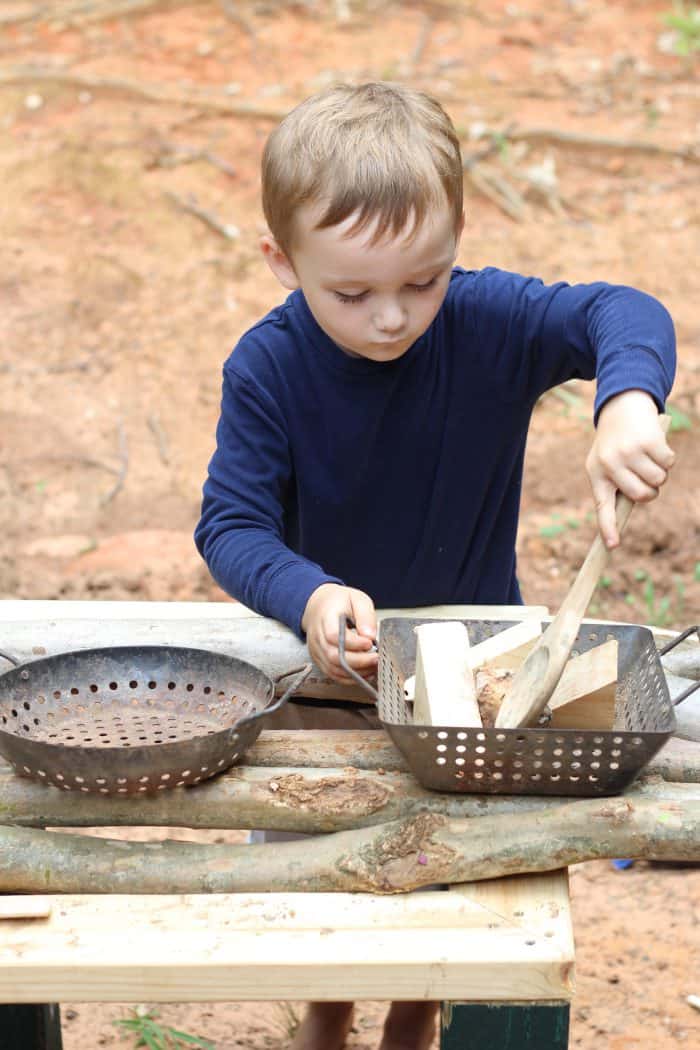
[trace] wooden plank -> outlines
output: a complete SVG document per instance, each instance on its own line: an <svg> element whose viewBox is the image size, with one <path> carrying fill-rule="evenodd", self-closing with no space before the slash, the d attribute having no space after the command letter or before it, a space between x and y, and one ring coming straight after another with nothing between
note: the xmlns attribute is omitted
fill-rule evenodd
<svg viewBox="0 0 700 1050"><path fill-rule="evenodd" d="M413 716L414 724L445 726L483 726L477 702L474 679L468 662L469 638L466 626L462 622L447 621L442 623L428 623L415 628L417 640Z"/></svg>
<svg viewBox="0 0 700 1050"><path fill-rule="evenodd" d="M612 639L570 659L565 666L562 676L549 701L549 706L552 712L550 728L592 729L610 730L614 726L615 708L615 695L618 673L618 643L616 639Z"/></svg>
<svg viewBox="0 0 700 1050"><path fill-rule="evenodd" d="M560 937L537 936L508 921L492 921L488 907L451 892L430 891L406 896L398 906L390 898L351 894L194 895L190 896L60 896L47 923L0 924L0 1000L9 1002L64 1001L211 1001L286 999L423 999L462 998L482 1000L570 998L572 954L562 950ZM535 897L543 890L536 875L531 885ZM440 923L433 922L433 905L439 909Z"/></svg>

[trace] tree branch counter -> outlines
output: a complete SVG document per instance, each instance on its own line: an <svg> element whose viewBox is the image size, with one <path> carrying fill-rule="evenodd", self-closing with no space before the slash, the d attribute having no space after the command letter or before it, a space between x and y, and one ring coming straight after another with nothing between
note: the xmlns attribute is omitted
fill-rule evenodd
<svg viewBox="0 0 700 1050"><path fill-rule="evenodd" d="M441 795L420 788L383 732L263 732L242 765L200 786L163 791L156 797L107 798L58 790L15 775L10 766L0 764L0 999L0 1040L3 1050L61 1050L59 1008L45 1004L75 1001L442 1000L441 1050L497 1046L502 1050L563 1050L568 1044L568 1003L572 995L574 954L566 863L595 856L695 857L698 849L700 745L672 740L644 780L619 799L581 800ZM275 675L302 661L307 651L290 632L231 603L0 602L1 647L22 661L72 649L140 642L199 646L236 655ZM258 846L110 840L55 829L138 826L245 829L263 827L323 834L317 840ZM312 697L339 696L338 687L316 674L304 692ZM451 607L443 615L497 617L498 612Z"/></svg>

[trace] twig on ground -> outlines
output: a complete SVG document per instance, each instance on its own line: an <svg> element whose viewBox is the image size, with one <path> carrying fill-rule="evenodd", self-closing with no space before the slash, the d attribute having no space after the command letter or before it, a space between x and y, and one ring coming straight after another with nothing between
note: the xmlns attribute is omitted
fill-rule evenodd
<svg viewBox="0 0 700 1050"><path fill-rule="evenodd" d="M89 0L80 0L67 8L58 11L49 9L41 13L45 20L55 23L64 23L73 26L81 24L92 24L102 21L145 14L156 8L169 9L200 3L204 0L105 0L97 5Z"/></svg>
<svg viewBox="0 0 700 1050"><path fill-rule="evenodd" d="M28 10L11 13L6 13L0 14L0 26L9 25L16 25L37 20L46 15L48 9L44 6L39 6Z"/></svg>
<svg viewBox="0 0 700 1050"><path fill-rule="evenodd" d="M475 189L494 203L508 216L518 222L523 220L526 210L525 203L522 197L508 185L505 179L498 175L491 169L482 164L467 167L465 172Z"/></svg>
<svg viewBox="0 0 700 1050"><path fill-rule="evenodd" d="M119 475L119 469L101 461L88 457L65 453L61 454L47 455L46 454L23 456L17 461L22 462L30 462L37 459L41 460L42 464L47 463L72 463L97 468L116 475Z"/></svg>
<svg viewBox="0 0 700 1050"><path fill-rule="evenodd" d="M194 198L185 198L171 191L165 191L165 196L169 199L180 209L198 218L218 234L229 241L236 240L240 235L239 229L233 224L225 224L210 212L199 206Z"/></svg>
<svg viewBox="0 0 700 1050"><path fill-rule="evenodd" d="M187 106L201 110L244 118L268 120L277 122L285 117L288 111L276 110L216 97L156 87L121 78L97 77L91 75L70 73L60 69L53 70L44 68L32 69L0 70L0 87L25 84L51 83L94 92L102 91L119 95L129 95L148 103Z"/></svg>
<svg viewBox="0 0 700 1050"><path fill-rule="evenodd" d="M162 461L165 465L169 465L170 461L167 438L158 418L155 414L148 415L147 423L149 428L154 436L160 457Z"/></svg>
<svg viewBox="0 0 700 1050"><path fill-rule="evenodd" d="M579 148L606 149L646 153L653 155L673 156L700 163L700 147L694 146L673 147L649 141L632 139L623 139L612 136L599 136L586 133L574 132L553 128L512 128L501 133L503 137L513 141L532 141L547 142Z"/></svg>
<svg viewBox="0 0 700 1050"><path fill-rule="evenodd" d="M253 54L255 53L258 41L257 34L252 26L239 10L237 4L232 0L220 0L223 12L228 19L240 27L249 38L251 42Z"/></svg>
<svg viewBox="0 0 700 1050"><path fill-rule="evenodd" d="M172 168L177 166L202 160L210 164L231 177L236 177L236 170L224 159L208 150L195 147L180 146L169 143L161 143L155 156L149 163L148 167Z"/></svg>
<svg viewBox="0 0 700 1050"><path fill-rule="evenodd" d="M425 13L419 30L414 48L408 60L407 64L410 71L414 70L419 64L423 57L435 24L431 13Z"/></svg>
<svg viewBox="0 0 700 1050"><path fill-rule="evenodd" d="M119 422L118 429L119 451L121 462L116 482L112 489L101 499L100 504L103 507L110 503L122 488L127 474L129 462L129 457L128 444L126 432L123 422Z"/></svg>

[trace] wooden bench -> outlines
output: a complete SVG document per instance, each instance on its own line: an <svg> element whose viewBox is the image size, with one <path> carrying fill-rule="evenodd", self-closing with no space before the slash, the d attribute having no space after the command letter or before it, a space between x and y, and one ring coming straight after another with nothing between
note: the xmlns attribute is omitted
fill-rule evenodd
<svg viewBox="0 0 700 1050"><path fill-rule="evenodd" d="M572 994L574 950L566 871L540 875L524 875L402 895L322 893L7 896L0 900L0 1044L3 1050L61 1050L60 1013L54 1002L167 1002L273 1000L440 1000L442 1004L441 1047L445 1050L492 1047L502 1050L564 1050L568 1044L569 1001ZM274 674L299 661L300 643L282 627L271 625L262 648L251 654L246 610L230 605L140 603L2 602L0 607L3 647L20 659L94 645L140 641L196 645L236 653ZM333 687L319 679L311 685L310 694L333 695ZM474 610L452 607L451 616L471 615Z"/></svg>
<svg viewBox="0 0 700 1050"><path fill-rule="evenodd" d="M445 1050L485 1047L563 1050L568 1044L568 1002L572 994L574 951L566 871L543 875L518 876L399 896L309 893L166 895L66 895L0 898L0 972L0 1002L15 1004L59 1002L168 1002L272 1000L443 1000L441 1046ZM24 1009L0 1008L2 1050L58 1050L58 1011L36 1006Z"/></svg>

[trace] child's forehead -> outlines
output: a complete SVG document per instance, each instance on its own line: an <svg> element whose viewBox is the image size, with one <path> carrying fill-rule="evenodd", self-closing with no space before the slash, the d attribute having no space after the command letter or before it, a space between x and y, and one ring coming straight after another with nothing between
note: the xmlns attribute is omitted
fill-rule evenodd
<svg viewBox="0 0 700 1050"><path fill-rule="evenodd" d="M297 220L297 246L306 254L313 254L322 259L331 276L344 276L345 270L365 267L372 260L381 265L391 263L407 267L427 267L451 260L455 241L454 217L448 208L432 209L418 226L412 218L398 234L390 228L377 237L381 217L370 218L366 224L358 229L358 214L353 214L335 226L318 229L317 224L324 210L318 206L308 206L300 210Z"/></svg>

